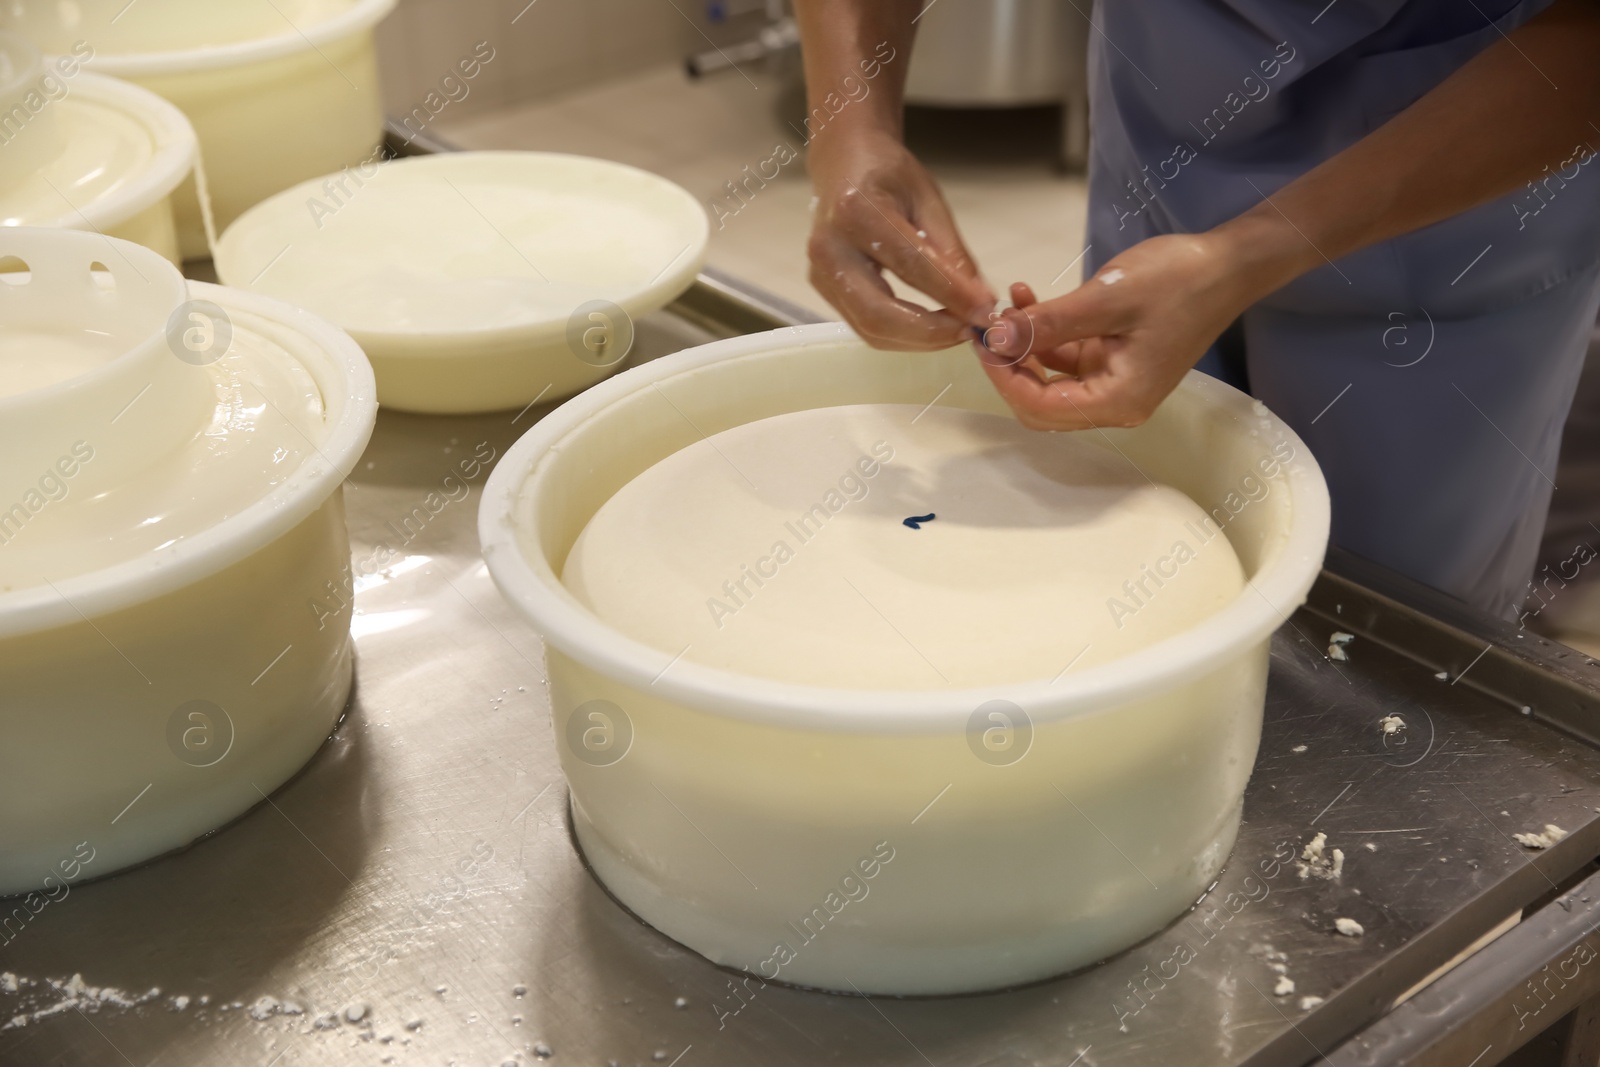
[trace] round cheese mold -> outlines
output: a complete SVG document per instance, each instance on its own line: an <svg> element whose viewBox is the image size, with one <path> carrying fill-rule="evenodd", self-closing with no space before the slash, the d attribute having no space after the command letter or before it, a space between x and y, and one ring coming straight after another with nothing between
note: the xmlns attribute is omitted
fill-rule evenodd
<svg viewBox="0 0 1600 1067"><path fill-rule="evenodd" d="M872 689L962 688L1045 678L1111 661L1204 621L1241 592L1243 572L1226 537L1204 537L1208 516L1173 487L1154 485L1129 461L1082 436L1038 434L998 415L919 405L854 405L793 412L724 430L664 459L626 485L597 511L567 557L562 581L597 616L643 643L707 666L801 684Z"/></svg>
<svg viewBox="0 0 1600 1067"><path fill-rule="evenodd" d="M221 236L215 258L221 280L306 306L348 330L370 356L384 405L421 412L463 412L515 408L568 395L613 373L629 352L634 318L668 304L691 284L701 264L710 231L703 208L690 194L667 180L623 164L556 153L477 152L398 160L306 182L250 209Z"/></svg>
<svg viewBox="0 0 1600 1067"><path fill-rule="evenodd" d="M922 409L1011 417L968 348L923 354L875 352L841 326L827 323L718 342L633 368L579 395L542 420L505 455L488 481L479 517L485 560L504 597L544 636L555 735L569 785L576 838L598 879L644 920L715 962L769 979L856 993L941 994L1007 987L1085 966L1138 942L1181 915L1211 884L1231 849L1259 736L1271 635L1304 599L1321 566L1330 519L1326 485L1312 456L1287 426L1226 385L1192 372L1144 426L1078 435L1071 439L1184 494L1204 516L1190 542L1227 538L1247 584L1202 620L1104 662L1070 664L1065 641L1054 673L1025 666L1014 679L947 685L906 674L897 688L794 682L697 662L691 636L662 648L599 618L559 579L583 530L633 479L704 438L773 417L851 405L887 405L888 418L913 419ZM936 538L947 517L975 524L980 516L889 482L896 461L881 458L870 493L826 521L893 499L896 535ZM809 580L781 568L726 627L788 583ZM1130 628L1156 611L1186 572L1135 607ZM806 566L804 554L837 530L826 527L783 568ZM904 567L926 549L906 547Z"/></svg>
<svg viewBox="0 0 1600 1067"><path fill-rule="evenodd" d="M371 434L376 407L371 371L353 340L307 312L265 298L184 280L150 249L88 233L19 228L0 230L0 255L20 267L0 277L0 654L0 895L50 891L49 876L85 842L96 857L91 874L106 874L181 846L241 814L296 772L326 739L344 706L352 679L348 597L349 553L340 486Z"/></svg>
<svg viewBox="0 0 1600 1067"><path fill-rule="evenodd" d="M197 142L193 128L177 108L138 86L83 71L77 56L43 61L30 44L13 34L0 34L0 111L8 120L0 135L0 226L60 227L101 232L143 244L175 263L180 259L171 197L196 166Z"/></svg>
<svg viewBox="0 0 1600 1067"><path fill-rule="evenodd" d="M44 51L62 59L86 54L94 71L133 81L178 106L197 130L216 224L222 228L255 203L306 178L356 164L375 155L383 138L383 118L373 29L394 8L396 0L142 0L76 0L72 3L11 5L0 17L0 24L37 42ZM183 258L205 257L210 251L201 203L206 198L187 182L174 200Z"/></svg>

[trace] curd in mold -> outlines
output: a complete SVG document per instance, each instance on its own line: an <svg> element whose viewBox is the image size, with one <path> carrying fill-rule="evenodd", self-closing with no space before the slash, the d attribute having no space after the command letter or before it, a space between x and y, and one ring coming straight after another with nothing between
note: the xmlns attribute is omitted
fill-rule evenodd
<svg viewBox="0 0 1600 1067"><path fill-rule="evenodd" d="M575 544L563 573L565 583L596 615L641 641L706 666L800 684L877 689L959 688L1043 679L1110 661L1204 621L1241 592L1239 560L1210 517L1177 489L1151 483L1129 460L1074 435L1038 434L1003 416L944 408L881 404L811 409L768 418L719 432L664 459L629 483L599 509Z"/></svg>

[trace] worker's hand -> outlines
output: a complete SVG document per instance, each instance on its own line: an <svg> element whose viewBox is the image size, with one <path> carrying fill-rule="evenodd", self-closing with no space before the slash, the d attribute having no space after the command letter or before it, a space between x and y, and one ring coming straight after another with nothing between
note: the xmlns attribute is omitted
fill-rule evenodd
<svg viewBox="0 0 1600 1067"><path fill-rule="evenodd" d="M935 350L970 340L970 326L990 326L996 296L981 278L934 180L908 150L889 132L866 128L826 130L812 142L808 161L818 199L808 248L811 283L864 339L878 348ZM886 269L945 307L933 311L896 297L880 272Z"/></svg>
<svg viewBox="0 0 1600 1067"><path fill-rule="evenodd" d="M1093 278L1059 298L1039 303L1029 287L1019 283L1011 288L1014 307L1001 313L1001 323L988 330L978 351L990 379L1024 425L1041 431L1134 426L1143 423L1251 299L1229 272L1226 255L1207 234L1159 236L1140 243L1108 262Z"/></svg>

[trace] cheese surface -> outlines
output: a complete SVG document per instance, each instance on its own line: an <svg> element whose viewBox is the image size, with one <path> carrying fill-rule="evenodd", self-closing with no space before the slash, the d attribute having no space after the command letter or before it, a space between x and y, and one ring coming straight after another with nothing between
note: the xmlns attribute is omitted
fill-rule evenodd
<svg viewBox="0 0 1600 1067"><path fill-rule="evenodd" d="M1241 593L1244 573L1230 545L1196 503L1174 488L1152 483L1133 463L1092 435L1037 434L1002 416L949 408L867 404L805 410L741 425L689 445L637 476L597 511L572 547L562 573L567 588L602 620L643 643L696 663L770 679L828 687L926 690L1046 680L1139 650L1203 621Z"/></svg>

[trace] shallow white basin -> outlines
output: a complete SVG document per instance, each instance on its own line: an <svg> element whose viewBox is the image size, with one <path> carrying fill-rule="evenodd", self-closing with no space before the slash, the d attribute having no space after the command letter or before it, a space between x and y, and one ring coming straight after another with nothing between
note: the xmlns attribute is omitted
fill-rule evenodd
<svg viewBox="0 0 1600 1067"><path fill-rule="evenodd" d="M633 320L672 301L692 283L703 260L710 231L702 205L681 187L636 167L568 154L505 151L456 153L398 160L302 183L248 210L218 241L215 262L221 280L309 308L352 333L374 364L382 404L404 410L445 414L521 408L538 399L557 400L616 372L632 344Z"/></svg>

